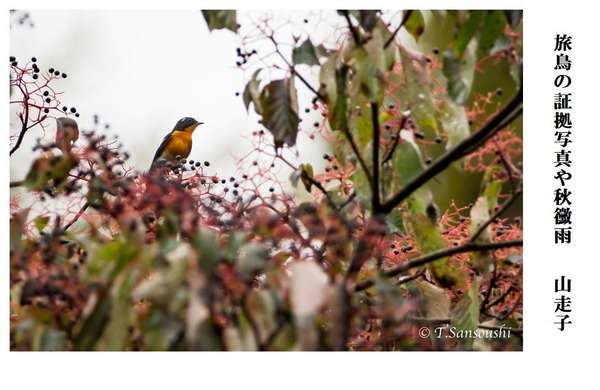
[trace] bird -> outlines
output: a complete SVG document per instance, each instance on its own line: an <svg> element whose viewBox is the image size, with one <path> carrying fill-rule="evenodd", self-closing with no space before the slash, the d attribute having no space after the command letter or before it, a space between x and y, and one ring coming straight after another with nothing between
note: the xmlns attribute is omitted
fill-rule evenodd
<svg viewBox="0 0 600 390"><path fill-rule="evenodd" d="M153 170L158 164L162 160L172 163L176 162L179 159L184 159L188 157L191 151L192 145L192 133L202 123L191 117L184 117L177 122L171 132L170 132L164 137L155 154L151 165L150 170Z"/></svg>

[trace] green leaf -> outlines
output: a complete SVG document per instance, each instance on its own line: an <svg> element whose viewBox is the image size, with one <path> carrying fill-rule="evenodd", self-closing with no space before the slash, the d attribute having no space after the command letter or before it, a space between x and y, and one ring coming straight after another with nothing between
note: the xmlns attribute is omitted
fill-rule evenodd
<svg viewBox="0 0 600 390"><path fill-rule="evenodd" d="M264 87L260 96L260 101L263 108L263 124L272 134L274 138L275 147L280 148L285 144L289 147L293 147L296 142L299 120L298 113L297 94L292 77L273 81Z"/></svg>
<svg viewBox="0 0 600 390"><path fill-rule="evenodd" d="M259 81L257 77L262 69L257 69L253 74L250 80L247 84L243 93L243 101L248 112L251 101L254 105L254 108L257 114L262 115L262 107L260 102Z"/></svg>
<svg viewBox="0 0 600 390"><path fill-rule="evenodd" d="M422 53L400 46L400 55L404 71L406 85L408 92L408 97L402 95L402 100L407 100L407 104L411 111L411 116L415 121L421 131L429 130L437 133L436 109L431 94L431 80L428 71L428 66L427 57Z"/></svg>
<svg viewBox="0 0 600 390"><path fill-rule="evenodd" d="M453 101L460 105L464 105L467 101L470 93L470 89L461 76L462 71L461 60L455 57L454 51L450 50L444 52L442 72L447 79L447 86L448 94Z"/></svg>
<svg viewBox="0 0 600 390"><path fill-rule="evenodd" d="M470 135L468 120L465 107L457 104L446 98L439 107L442 113L440 117L440 123L442 124L443 128L448 136L448 141L446 144L446 150L449 150L453 148Z"/></svg>
<svg viewBox="0 0 600 390"><path fill-rule="evenodd" d="M450 314L450 299L443 289L429 282L416 280L416 283L424 301L426 310L426 318L437 319L441 319L448 318Z"/></svg>
<svg viewBox="0 0 600 390"><path fill-rule="evenodd" d="M479 325L479 302L478 298L479 282L476 278L469 289L456 305L454 309L454 317L451 323L458 331L475 331ZM461 343L466 346L471 346L475 338L469 337L456 338Z"/></svg>
<svg viewBox="0 0 600 390"><path fill-rule="evenodd" d="M319 62L315 48L308 37L300 46L294 48L292 52L292 60L295 65L301 64L314 65L319 65Z"/></svg>
<svg viewBox="0 0 600 390"><path fill-rule="evenodd" d="M112 305L112 301L108 293L105 291L92 295L91 299L95 299L95 303L89 315L85 318L79 331L75 336L74 341L74 349L86 351L93 350L97 340L98 340L103 332L108 321Z"/></svg>
<svg viewBox="0 0 600 390"><path fill-rule="evenodd" d="M370 40L363 45L352 48L348 64L358 76L362 91L368 100L382 103L385 87L383 82L384 80L384 74L386 67L383 37L380 29L375 29Z"/></svg>
<svg viewBox="0 0 600 390"><path fill-rule="evenodd" d="M217 29L228 29L236 33L238 27L235 10L202 10L202 13L206 21L210 31Z"/></svg>
<svg viewBox="0 0 600 390"><path fill-rule="evenodd" d="M500 37L504 30L506 23L503 11L498 10L488 11L488 12L483 23L483 27L479 38L478 53L478 58L484 57L494 46L495 41Z"/></svg>
<svg viewBox="0 0 600 390"><path fill-rule="evenodd" d="M388 234L396 234L404 237L406 234L404 223L404 219L402 213L397 209L393 209L390 213L386 215L386 229Z"/></svg>
<svg viewBox="0 0 600 390"><path fill-rule="evenodd" d="M243 278L247 278L252 276L257 272L265 268L267 257L266 249L262 245L252 242L247 244L240 249L240 257L238 262L236 265L236 272Z"/></svg>
<svg viewBox="0 0 600 390"><path fill-rule="evenodd" d="M420 151L411 134L401 130L400 135L400 139L393 156L393 160L394 171L398 176L397 183L404 186L423 171L423 165Z"/></svg>
<svg viewBox="0 0 600 390"><path fill-rule="evenodd" d="M213 230L206 228L200 228L192 237L192 244L197 255L200 268L208 274L212 274L214 272L220 261L221 256L218 238Z"/></svg>
<svg viewBox="0 0 600 390"><path fill-rule="evenodd" d="M424 31L425 25L424 19L421 11L417 10L413 10L405 23L404 28L414 37L417 42ZM405 10L403 14L406 15L406 13L411 11Z"/></svg>
<svg viewBox="0 0 600 390"><path fill-rule="evenodd" d="M460 59L462 56L464 51L468 45L478 29L481 23L485 16L486 11L476 10L468 11L468 17L466 21L461 25L456 35L455 43L454 48L454 57Z"/></svg>
<svg viewBox="0 0 600 390"><path fill-rule="evenodd" d="M50 217L46 216L38 216L35 220L34 222L36 229L40 232L46 227L50 220Z"/></svg>

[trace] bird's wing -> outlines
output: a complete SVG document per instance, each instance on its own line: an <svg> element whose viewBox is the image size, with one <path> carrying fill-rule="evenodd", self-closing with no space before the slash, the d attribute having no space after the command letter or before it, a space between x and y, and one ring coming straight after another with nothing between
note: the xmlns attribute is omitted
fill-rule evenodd
<svg viewBox="0 0 600 390"><path fill-rule="evenodd" d="M152 161L152 166L161 156L172 136L173 132L169 132L163 139L156 152Z"/></svg>

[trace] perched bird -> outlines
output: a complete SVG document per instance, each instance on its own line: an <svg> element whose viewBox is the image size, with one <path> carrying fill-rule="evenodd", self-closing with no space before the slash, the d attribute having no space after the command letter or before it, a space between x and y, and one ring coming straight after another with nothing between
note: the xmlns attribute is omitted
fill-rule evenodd
<svg viewBox="0 0 600 390"><path fill-rule="evenodd" d="M154 169L158 165L157 163L162 160L172 163L176 162L178 157L184 159L188 157L191 151L192 145L192 134L196 127L202 124L195 119L190 117L185 117L178 121L171 132L165 136L157 150L153 159L150 170Z"/></svg>

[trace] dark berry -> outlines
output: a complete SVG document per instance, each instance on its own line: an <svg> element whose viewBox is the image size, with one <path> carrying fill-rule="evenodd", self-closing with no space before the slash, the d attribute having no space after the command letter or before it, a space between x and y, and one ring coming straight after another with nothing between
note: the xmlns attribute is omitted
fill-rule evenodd
<svg viewBox="0 0 600 390"><path fill-rule="evenodd" d="M49 97L45 99L46 104L47 103L50 103L51 101L51 97L50 99Z"/></svg>
<svg viewBox="0 0 600 390"><path fill-rule="evenodd" d="M18 63L17 61L13 61L12 63L11 61L11 65L14 67L16 67Z"/></svg>
<svg viewBox="0 0 600 390"><path fill-rule="evenodd" d="M44 113L47 113L45 114L49 113L49 109L47 108L45 108L44 111Z"/></svg>
<svg viewBox="0 0 600 390"><path fill-rule="evenodd" d="M34 80L38 79L38 75L37 74L33 74L32 77Z"/></svg>
<svg viewBox="0 0 600 390"><path fill-rule="evenodd" d="M43 96L48 96L49 94L49 92L48 91L44 91L43 94Z"/></svg>
<svg viewBox="0 0 600 390"><path fill-rule="evenodd" d="M432 50L433 54L437 54L435 55L439 54L440 51L438 47L434 47Z"/></svg>
<svg viewBox="0 0 600 390"><path fill-rule="evenodd" d="M442 138L440 136L436 136L438 137L435 137L434 141L437 143L441 143L442 142Z"/></svg>
<svg viewBox="0 0 600 390"><path fill-rule="evenodd" d="M81 114L77 113L76 112L75 117L79 117L80 115Z"/></svg>
<svg viewBox="0 0 600 390"><path fill-rule="evenodd" d="M310 111L309 107L308 109L307 107L305 110L306 113L309 113Z"/></svg>
<svg viewBox="0 0 600 390"><path fill-rule="evenodd" d="M75 107L71 107L70 111L73 113L76 113L76 108Z"/></svg>
<svg viewBox="0 0 600 390"><path fill-rule="evenodd" d="M208 167L209 165L210 167L210 163L208 161L204 161L204 165Z"/></svg>
<svg viewBox="0 0 600 390"><path fill-rule="evenodd" d="M68 107L64 106L63 105L62 109L65 113L68 109Z"/></svg>
<svg viewBox="0 0 600 390"><path fill-rule="evenodd" d="M61 77L62 75L62 78L67 78L67 74L66 73L62 73Z"/></svg>
<svg viewBox="0 0 600 390"><path fill-rule="evenodd" d="M496 90L496 94L499 96L503 94L503 89L501 88L497 88Z"/></svg>
<svg viewBox="0 0 600 390"><path fill-rule="evenodd" d="M9 62L11 62L11 63L15 61L17 59L13 56L10 56Z"/></svg>
<svg viewBox="0 0 600 390"><path fill-rule="evenodd" d="M318 122L314 122L313 125L315 127L319 127L319 123Z"/></svg>
<svg viewBox="0 0 600 390"><path fill-rule="evenodd" d="M432 159L428 157L427 159L426 157L425 163L428 165L432 163Z"/></svg>
<svg viewBox="0 0 600 390"><path fill-rule="evenodd" d="M276 190L272 187L270 187L269 190L269 192L273 192Z"/></svg>
<svg viewBox="0 0 600 390"><path fill-rule="evenodd" d="M226 182L226 179L222 179L221 182L223 184L227 183Z"/></svg>
<svg viewBox="0 0 600 390"><path fill-rule="evenodd" d="M31 60L31 61L35 63L37 61L36 57L32 57Z"/></svg>
<svg viewBox="0 0 600 390"><path fill-rule="evenodd" d="M54 68L51 68L47 71L50 73L54 73L55 69L54 71Z"/></svg>
<svg viewBox="0 0 600 390"><path fill-rule="evenodd" d="M414 136L419 139L423 139L425 138L425 134L421 132L417 131L418 132L414 132Z"/></svg>

